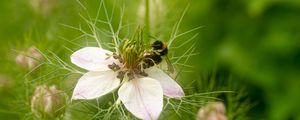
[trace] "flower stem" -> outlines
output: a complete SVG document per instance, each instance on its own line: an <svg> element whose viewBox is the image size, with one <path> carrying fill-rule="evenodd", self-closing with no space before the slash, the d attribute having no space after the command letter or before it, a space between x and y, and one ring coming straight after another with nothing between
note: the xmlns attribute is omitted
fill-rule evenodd
<svg viewBox="0 0 300 120"><path fill-rule="evenodd" d="M150 23L149 16L150 18L149 13L150 10L148 9L150 9L149 4L149 0L145 0L145 20L144 18L145 22L145 35L144 40L145 38L146 43L149 43L149 35L151 35L150 28Z"/></svg>

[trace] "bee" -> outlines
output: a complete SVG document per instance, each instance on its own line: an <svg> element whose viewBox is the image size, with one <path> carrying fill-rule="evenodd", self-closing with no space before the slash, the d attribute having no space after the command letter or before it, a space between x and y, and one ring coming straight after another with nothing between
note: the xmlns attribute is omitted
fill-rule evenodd
<svg viewBox="0 0 300 120"><path fill-rule="evenodd" d="M146 52L145 52L143 60L143 64L142 65L144 69L149 68L162 62L162 57L164 57L168 65L168 70L171 72L175 71L174 70L173 66L167 56L168 52L168 48L166 43L165 43L161 41L157 40L151 44L152 49L150 50L152 51Z"/></svg>

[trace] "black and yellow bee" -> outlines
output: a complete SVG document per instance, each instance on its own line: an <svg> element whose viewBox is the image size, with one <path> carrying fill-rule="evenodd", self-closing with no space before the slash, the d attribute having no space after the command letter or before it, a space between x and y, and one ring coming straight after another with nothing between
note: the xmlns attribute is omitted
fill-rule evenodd
<svg viewBox="0 0 300 120"><path fill-rule="evenodd" d="M170 72L174 71L171 63L167 56L168 52L168 48L166 43L165 43L161 41L157 40L151 44L152 49L150 51L145 53L144 56L143 63L142 65L144 69L149 68L162 62L162 57L165 56L165 59L168 65L168 70L169 68Z"/></svg>

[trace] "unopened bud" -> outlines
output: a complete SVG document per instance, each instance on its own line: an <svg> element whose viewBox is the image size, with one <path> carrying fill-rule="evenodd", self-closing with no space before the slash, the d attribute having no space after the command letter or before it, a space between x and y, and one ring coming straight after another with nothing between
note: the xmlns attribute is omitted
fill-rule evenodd
<svg viewBox="0 0 300 120"><path fill-rule="evenodd" d="M11 82L9 78L5 75L1 75L0 73L0 92L1 90L5 90L5 89L10 87L11 86Z"/></svg>
<svg viewBox="0 0 300 120"><path fill-rule="evenodd" d="M34 47L32 47L28 48L25 52L24 50L23 52L16 56L15 60L18 65L25 69L30 70L38 66L43 58L42 54Z"/></svg>
<svg viewBox="0 0 300 120"><path fill-rule="evenodd" d="M49 16L53 11L54 9L57 5L57 0L31 0L30 2L33 9L35 13L43 15L45 17Z"/></svg>
<svg viewBox="0 0 300 120"><path fill-rule="evenodd" d="M59 90L54 86L49 87L45 85L41 85L43 86L38 86L35 90L34 94L31 101L31 109L34 114L39 118L54 118L64 114L65 110L66 102L66 95L62 92L64 91Z"/></svg>
<svg viewBox="0 0 300 120"><path fill-rule="evenodd" d="M227 120L227 118L225 114L225 107L223 103L221 102L214 102L207 104L207 105L200 109L198 113L197 120Z"/></svg>

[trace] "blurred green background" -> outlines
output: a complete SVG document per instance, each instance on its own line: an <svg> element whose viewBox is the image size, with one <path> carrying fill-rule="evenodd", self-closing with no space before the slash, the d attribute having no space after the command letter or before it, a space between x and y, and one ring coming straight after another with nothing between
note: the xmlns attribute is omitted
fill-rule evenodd
<svg viewBox="0 0 300 120"><path fill-rule="evenodd" d="M184 9L189 6L178 31L186 31L202 25L204 27L194 32L200 34L194 39L195 43L188 44L179 49L173 49L180 54L191 47L189 45L196 44L195 52L200 53L191 58L187 64L195 67L188 69L192 72L182 75L183 79L179 82L184 86L188 86L191 80L196 81L197 84L193 84L191 92L208 92L211 90L233 90L244 97L235 101L237 103L227 103L229 115L242 106L229 107L233 104L243 103L246 99L251 109L247 110L229 119L258 119L281 120L293 120L300 119L300 32L300 0L184 0L180 1L164 0L164 11L165 17L161 17L163 21L152 34L164 40L169 38L173 26L180 17ZM81 5L75 0L2 0L0 3L0 51L1 55L0 60L0 73L1 77L0 86L0 119L23 119L30 115L23 111L30 111L27 94L32 95L33 88L29 88L29 92L24 92L28 86L23 83L28 79L34 79L34 76L41 76L49 71L42 71L31 77L23 77L29 72L20 68L14 61L17 53L31 46L35 46L42 51L51 51L55 53L64 60L68 62L68 58L71 52L65 49L65 45L73 50L80 48L65 40L73 40L82 33L71 29L61 24L65 24L77 27L81 24L83 28L87 28L79 13L85 15L88 13L95 18L99 4L99 0L79 1L88 9L83 9ZM117 26L119 17L118 15L120 7L125 6L124 21L131 23L138 24L138 11L140 0L118 0L112 1L106 0L106 7L110 12L114 7L117 9L113 21L113 25ZM66 83L64 76L54 78L49 78L50 82L44 83L55 83L66 90L72 88L65 85ZM192 37L192 35L187 35L174 42L174 46L182 44L186 40ZM45 1L43 4L35 8L31 2ZM84 44L85 39L75 41L79 44ZM247 117L238 117L240 114ZM159 9L158 6L152 9ZM71 89L67 93L71 94Z"/></svg>

